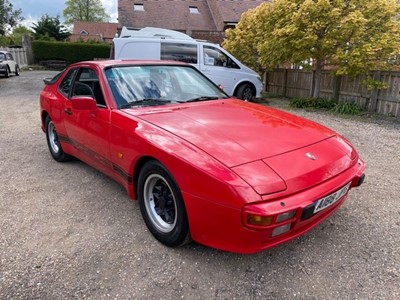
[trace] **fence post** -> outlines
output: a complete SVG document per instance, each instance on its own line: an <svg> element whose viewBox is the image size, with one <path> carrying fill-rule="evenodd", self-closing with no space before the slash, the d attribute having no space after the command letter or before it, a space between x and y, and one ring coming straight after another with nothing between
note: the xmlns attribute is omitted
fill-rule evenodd
<svg viewBox="0 0 400 300"><path fill-rule="evenodd" d="M309 95L311 99L313 96L314 91L315 87L315 73L317 73L313 70L311 73L311 78L310 89L310 93Z"/></svg>
<svg viewBox="0 0 400 300"><path fill-rule="evenodd" d="M263 92L268 92L268 91L269 75L268 77L269 72L268 71L264 71L263 76Z"/></svg>
<svg viewBox="0 0 400 300"><path fill-rule="evenodd" d="M370 106L369 111L374 112L378 111L377 110L377 104L379 92L379 88L375 87L371 94L370 102ZM380 81L381 73L381 71L375 71L373 76L373 80L376 81Z"/></svg>
<svg viewBox="0 0 400 300"><path fill-rule="evenodd" d="M34 62L32 46L32 40L30 36L25 34L24 36L23 34L22 40L23 48L25 49L26 53L27 63L28 65L32 65Z"/></svg>
<svg viewBox="0 0 400 300"><path fill-rule="evenodd" d="M283 87L283 97L287 97L287 85L288 73L288 69L284 69L283 84L282 89Z"/></svg>
<svg viewBox="0 0 400 300"><path fill-rule="evenodd" d="M341 81L342 77L341 75L337 76L336 75L332 75L333 77L333 98L336 103L340 102L339 101L340 92L341 86Z"/></svg>

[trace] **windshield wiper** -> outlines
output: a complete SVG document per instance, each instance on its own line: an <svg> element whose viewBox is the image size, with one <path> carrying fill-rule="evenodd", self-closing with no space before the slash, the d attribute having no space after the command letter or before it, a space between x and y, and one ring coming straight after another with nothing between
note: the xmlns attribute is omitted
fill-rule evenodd
<svg viewBox="0 0 400 300"><path fill-rule="evenodd" d="M203 97L199 97L191 99L190 99L184 102L191 102L200 101L204 101L220 99L224 99L227 97L222 97L222 98L214 96L201 96Z"/></svg>
<svg viewBox="0 0 400 300"><path fill-rule="evenodd" d="M144 99L138 100L123 104L118 107L121 109L128 108L136 106L147 106L163 104L171 103L171 100L162 99L156 98L146 98Z"/></svg>

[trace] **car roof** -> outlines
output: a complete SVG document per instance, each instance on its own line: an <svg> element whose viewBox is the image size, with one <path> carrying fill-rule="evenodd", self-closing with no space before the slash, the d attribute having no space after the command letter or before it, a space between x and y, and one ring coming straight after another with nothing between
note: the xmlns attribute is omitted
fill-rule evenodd
<svg viewBox="0 0 400 300"><path fill-rule="evenodd" d="M7 53L11 53L9 51L1 50L0 49L0 53L6 54Z"/></svg>

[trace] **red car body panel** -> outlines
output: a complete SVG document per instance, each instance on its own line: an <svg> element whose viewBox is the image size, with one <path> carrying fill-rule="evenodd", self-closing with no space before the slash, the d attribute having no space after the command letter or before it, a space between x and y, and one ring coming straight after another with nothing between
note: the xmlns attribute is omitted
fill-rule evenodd
<svg viewBox="0 0 400 300"><path fill-rule="evenodd" d="M232 167L260 159L270 157L309 145L320 141L334 135L334 133L319 125L309 121L305 123L303 119L292 117L288 118L288 114L269 108L242 101L232 100L221 100L206 104L201 102L184 106L170 107L143 113L138 117L164 129L195 145L227 166ZM283 142L281 136L286 136Z"/></svg>
<svg viewBox="0 0 400 300"><path fill-rule="evenodd" d="M56 127L64 151L95 167L123 185L132 199L136 199L136 185L138 173L143 162L149 158L158 160L169 170L181 190L188 217L191 236L196 242L223 250L244 253L253 253L280 244L296 237L311 229L335 211L346 199L348 192L332 205L306 218L303 211L314 204L317 200L333 193L349 183L354 187L358 186L363 175L365 165L351 145L336 133L316 123L287 113L263 106L232 99L124 109L117 109L103 72L104 68L116 64L156 64L160 62L132 62L99 61L78 63L69 67L74 68L81 66L89 67L96 71L107 104L107 108L81 109L57 89L64 75L60 76L55 83L46 85L40 96L42 127L44 131L45 116L50 115ZM246 217L249 213L274 215L274 223L263 227L249 225ZM286 233L272 237L274 229L288 223L291 229ZM292 218L277 223L277 215L296 210Z"/></svg>

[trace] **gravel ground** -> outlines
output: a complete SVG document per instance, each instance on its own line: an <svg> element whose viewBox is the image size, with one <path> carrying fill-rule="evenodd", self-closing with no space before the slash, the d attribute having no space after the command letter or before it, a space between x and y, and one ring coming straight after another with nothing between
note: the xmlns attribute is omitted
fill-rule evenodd
<svg viewBox="0 0 400 300"><path fill-rule="evenodd" d="M261 299L400 299L400 207L399 203L400 181L400 120L368 117L347 118L319 112L297 110L293 112L321 123L341 133L352 141L367 164L367 181L361 188L352 190L347 201L331 218L304 236L278 247L253 255L240 255L218 251L193 243L177 249L170 249L159 244L148 232L142 220L137 202L130 201L124 189L113 181L79 161L58 164L49 155L44 135L40 128L38 101L43 78L53 76L55 72L35 71L24 71L20 77L0 78L0 186L0 299Z"/></svg>

